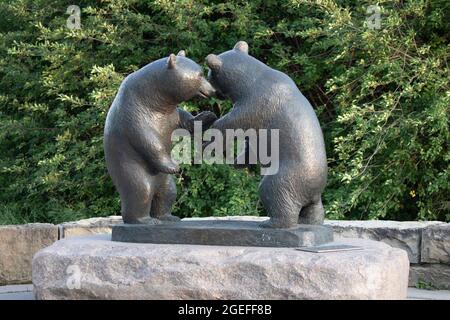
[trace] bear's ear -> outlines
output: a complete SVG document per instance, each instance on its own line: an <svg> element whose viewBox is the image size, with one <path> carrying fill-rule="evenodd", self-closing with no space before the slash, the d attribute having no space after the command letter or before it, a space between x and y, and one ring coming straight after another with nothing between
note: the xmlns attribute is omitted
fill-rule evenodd
<svg viewBox="0 0 450 320"><path fill-rule="evenodd" d="M178 56L186 57L186 54L184 50L180 50L177 55Z"/></svg>
<svg viewBox="0 0 450 320"><path fill-rule="evenodd" d="M248 54L249 47L247 43L244 41L240 41L236 43L233 49L236 50L240 51L244 53Z"/></svg>
<svg viewBox="0 0 450 320"><path fill-rule="evenodd" d="M206 58L207 65L213 70L217 71L221 68L222 64L222 62L218 56L213 54L209 54Z"/></svg>
<svg viewBox="0 0 450 320"><path fill-rule="evenodd" d="M176 56L172 53L167 60L167 64L169 69L174 69L176 66Z"/></svg>

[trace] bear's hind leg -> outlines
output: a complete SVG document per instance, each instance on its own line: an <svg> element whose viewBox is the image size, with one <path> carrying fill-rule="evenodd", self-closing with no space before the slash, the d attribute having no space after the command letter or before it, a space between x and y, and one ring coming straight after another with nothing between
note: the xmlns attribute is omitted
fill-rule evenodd
<svg viewBox="0 0 450 320"><path fill-rule="evenodd" d="M116 166L112 172L113 179L119 192L121 201L121 212L124 223L129 224L160 224L159 220L150 217L149 213L152 201L152 191L151 178L145 169L139 164L133 161L129 161L126 166Z"/></svg>
<svg viewBox="0 0 450 320"><path fill-rule="evenodd" d="M302 207L300 203L297 202L295 197L290 190L289 180L280 173L276 175L265 176L261 182L259 190L260 199L270 218L269 220L264 222L261 226L267 228L288 228L295 227L298 222L299 213Z"/></svg>
<svg viewBox="0 0 450 320"><path fill-rule="evenodd" d="M122 209L121 212L124 223L129 224L159 224L160 222L156 219L150 217L148 213L150 209L151 205L151 199L150 195L141 193L143 190L129 189L121 198L121 205Z"/></svg>
<svg viewBox="0 0 450 320"><path fill-rule="evenodd" d="M152 204L150 212L150 216L158 219L162 221L168 221L175 222L180 221L180 218L172 215L172 208L174 203L176 199L177 192L176 187L174 180L172 176L167 174L160 174L158 178L162 180L160 186L159 190L155 193Z"/></svg>
<svg viewBox="0 0 450 320"><path fill-rule="evenodd" d="M310 205L303 207L301 211L300 212L299 220L299 224L322 225L324 221L324 210L321 199L319 197L319 200L310 204Z"/></svg>

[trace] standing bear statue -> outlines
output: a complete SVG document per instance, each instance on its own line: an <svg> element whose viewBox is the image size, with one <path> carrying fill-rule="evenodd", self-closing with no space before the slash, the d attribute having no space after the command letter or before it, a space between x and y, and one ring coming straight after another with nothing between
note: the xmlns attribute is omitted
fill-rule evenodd
<svg viewBox="0 0 450 320"><path fill-rule="evenodd" d="M217 118L212 112L202 112L194 118L190 113L178 108L178 104L196 96L207 97L214 94L214 89L205 78L201 67L186 57L183 50L176 56L172 54L167 58L159 59L128 75L122 83L108 113L104 130L104 150L107 167L114 184L120 195L122 217L125 224L158 224L162 221L176 221L180 219L171 214L172 206L176 198L176 187L172 175L178 171L178 166L170 158L172 143L171 139L174 129L183 128L193 132L193 121L203 121L203 127L207 128Z"/></svg>
<svg viewBox="0 0 450 320"><path fill-rule="evenodd" d="M211 54L207 56L206 61L210 69L208 79L215 89L218 96L231 99L233 106L232 110L213 124L210 129L217 129L225 135L225 129L256 129L279 129L279 169L274 175L265 175L260 183L259 192L260 199L270 218L262 226L270 228L287 228L294 227L298 224L322 224L324 219L324 210L321 199L327 178L327 161L323 136L319 122L311 105L299 90L293 80L285 74L271 68L248 54L248 44L240 40L232 50L217 55Z"/></svg>

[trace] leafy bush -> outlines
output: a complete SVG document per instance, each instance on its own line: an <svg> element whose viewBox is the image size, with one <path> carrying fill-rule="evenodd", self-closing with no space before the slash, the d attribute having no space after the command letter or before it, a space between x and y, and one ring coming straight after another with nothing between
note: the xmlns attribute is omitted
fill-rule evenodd
<svg viewBox="0 0 450 320"><path fill-rule="evenodd" d="M381 29L369 29L367 6L374 4L369 1L304 0L206 1L183 0L173 1L120 0L76 1L81 8L81 30L72 30L66 27L66 8L75 1L48 0L5 0L0 3L0 167L0 223L19 223L39 221L58 222L86 217L115 214L120 211L119 199L107 174L102 147L103 126L108 108L122 79L131 72L156 59L184 48L194 61L202 62L207 54L229 50L238 40L245 39L250 45L251 54L273 67L288 73L315 107L324 130L329 160L329 184L323 196L329 218L450 220L449 115L448 57L449 5L446 0L380 1ZM183 172L176 177L179 190L175 213L182 216L264 214L258 202L257 189L259 175L222 165L183 166ZM212 100L183 104L188 111L214 110L218 115L229 111L230 103Z"/></svg>

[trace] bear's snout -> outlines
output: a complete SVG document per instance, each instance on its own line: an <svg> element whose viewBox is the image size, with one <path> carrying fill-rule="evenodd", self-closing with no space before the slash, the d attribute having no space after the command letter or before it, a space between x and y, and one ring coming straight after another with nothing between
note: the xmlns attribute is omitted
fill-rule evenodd
<svg viewBox="0 0 450 320"><path fill-rule="evenodd" d="M202 81L200 86L198 95L204 98L213 97L216 95L216 91L214 87L204 78L202 78Z"/></svg>

